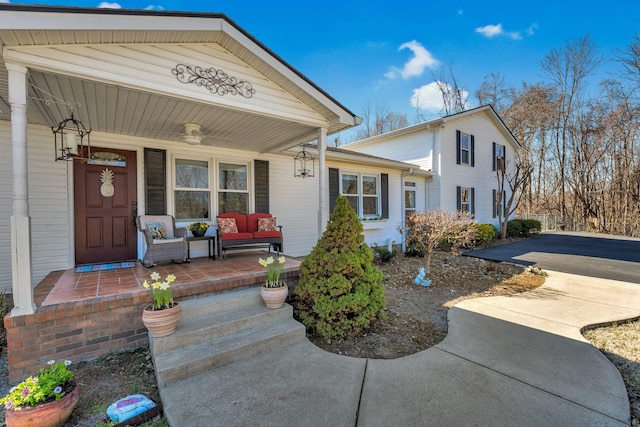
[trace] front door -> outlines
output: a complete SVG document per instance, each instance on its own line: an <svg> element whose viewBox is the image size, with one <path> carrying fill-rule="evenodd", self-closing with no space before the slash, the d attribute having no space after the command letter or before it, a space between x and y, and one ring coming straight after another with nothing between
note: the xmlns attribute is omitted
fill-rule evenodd
<svg viewBox="0 0 640 427"><path fill-rule="evenodd" d="M128 260L137 258L137 232L134 219L137 214L136 181L136 152L101 148L91 147L92 160L86 161L74 161L75 240L75 265Z"/></svg>

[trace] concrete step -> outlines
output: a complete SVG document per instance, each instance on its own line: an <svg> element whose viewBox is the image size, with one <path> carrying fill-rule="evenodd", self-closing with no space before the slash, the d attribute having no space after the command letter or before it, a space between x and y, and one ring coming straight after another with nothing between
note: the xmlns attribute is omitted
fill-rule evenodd
<svg viewBox="0 0 640 427"><path fill-rule="evenodd" d="M174 333L166 337L150 339L150 345L159 387L161 387L272 349L279 346L300 341L305 339L305 327L293 319L293 308L286 303L281 309L267 309L261 298L259 286L181 301L182 315Z"/></svg>
<svg viewBox="0 0 640 427"><path fill-rule="evenodd" d="M194 318L199 318L221 312L228 312L236 310L240 308L261 303L260 291L260 287L248 287L248 288L219 293L180 301L182 308L181 321L187 321Z"/></svg>
<svg viewBox="0 0 640 427"><path fill-rule="evenodd" d="M291 318L267 322L227 335L205 340L197 344L190 345L160 354L152 353L159 387L164 387L175 382L234 362L275 348L279 346L305 339L305 326Z"/></svg>
<svg viewBox="0 0 640 427"><path fill-rule="evenodd" d="M195 309L182 307L183 316L177 325L175 333L169 336L152 340L153 352L158 355L178 349L202 343L210 340L239 332L243 330L252 328L286 319L291 319L293 315L293 308L287 304L279 309L267 309L260 300L249 305L235 305L227 310L221 310L214 308L212 312L206 309L207 305L202 305Z"/></svg>

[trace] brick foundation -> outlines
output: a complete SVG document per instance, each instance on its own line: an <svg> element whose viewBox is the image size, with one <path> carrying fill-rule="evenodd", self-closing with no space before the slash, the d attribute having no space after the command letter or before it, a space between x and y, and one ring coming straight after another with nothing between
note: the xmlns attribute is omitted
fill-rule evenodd
<svg viewBox="0 0 640 427"><path fill-rule="evenodd" d="M148 335L141 318L142 310L152 302L148 292L142 292L96 298L55 305L39 306L35 314L4 317L4 324L7 334L7 345L9 376L9 384L15 384L45 366L47 361L52 359L59 360L66 359L74 361L86 360L110 353L139 347L148 344ZM264 274L257 276L253 275L241 276L228 279L174 286L174 297L178 300L254 285L264 282ZM286 273L287 283L291 286L296 285L298 278L298 271Z"/></svg>

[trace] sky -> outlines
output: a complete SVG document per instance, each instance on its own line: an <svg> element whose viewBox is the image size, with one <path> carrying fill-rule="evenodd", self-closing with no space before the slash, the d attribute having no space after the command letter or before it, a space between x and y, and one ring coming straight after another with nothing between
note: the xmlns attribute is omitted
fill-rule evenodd
<svg viewBox="0 0 640 427"><path fill-rule="evenodd" d="M640 0L555 0L521 1L433 0L303 1L238 1L234 0L190 2L171 0L116 0L109 2L94 0L42 0L39 4L67 6L223 13L355 114L361 116L368 105L373 112L378 105L389 111L406 115L410 123L416 123L418 110L423 118L435 118L442 115L441 97L432 87L443 70L452 70L458 84L470 94L469 107L478 106L473 94L487 75L499 73L510 87L521 87L523 82L534 83L547 80L539 64L547 53L561 49L571 40L589 35L604 58L611 59L625 49L640 32ZM599 81L613 76L619 66L613 61L605 61L592 78L594 91ZM14 0L0 0L14 4L33 3ZM416 93L421 103L418 109L415 104Z"/></svg>

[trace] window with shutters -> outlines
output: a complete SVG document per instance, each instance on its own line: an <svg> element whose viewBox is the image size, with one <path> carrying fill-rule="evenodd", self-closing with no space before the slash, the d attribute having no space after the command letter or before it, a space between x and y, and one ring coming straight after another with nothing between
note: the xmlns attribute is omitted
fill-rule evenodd
<svg viewBox="0 0 640 427"><path fill-rule="evenodd" d="M342 173L341 178L341 192L347 199L350 205L360 218L371 219L378 219L381 217L380 204L380 180L378 175L373 175L354 173Z"/></svg>
<svg viewBox="0 0 640 427"><path fill-rule="evenodd" d="M456 129L456 163L460 165L468 165L475 168L475 140L473 135L467 134Z"/></svg>
<svg viewBox="0 0 640 427"><path fill-rule="evenodd" d="M457 210L461 212L469 213L472 218L474 217L475 213L475 189L472 187L465 187L458 186L456 189Z"/></svg>
<svg viewBox="0 0 640 427"><path fill-rule="evenodd" d="M209 161L186 159L182 159L176 158L175 163L174 192L174 205L175 218L182 221L203 220L210 220L211 190L210 186Z"/></svg>
<svg viewBox="0 0 640 427"><path fill-rule="evenodd" d="M238 213L249 213L249 197L248 174L248 164L239 164L219 162L218 167L218 213L225 213L233 212Z"/></svg>

